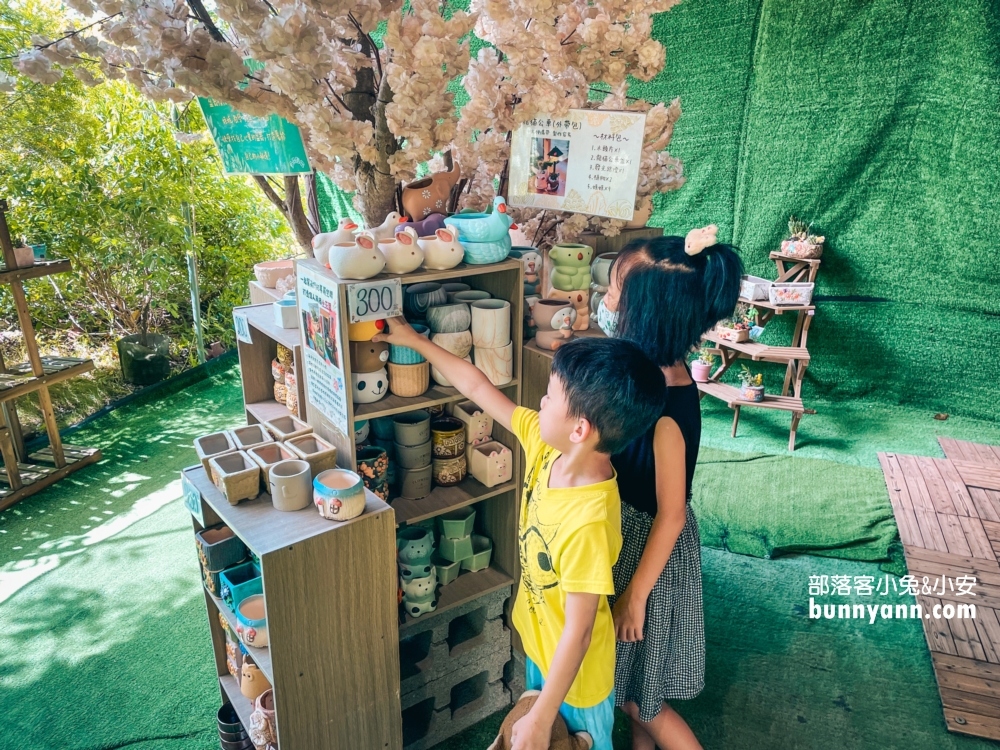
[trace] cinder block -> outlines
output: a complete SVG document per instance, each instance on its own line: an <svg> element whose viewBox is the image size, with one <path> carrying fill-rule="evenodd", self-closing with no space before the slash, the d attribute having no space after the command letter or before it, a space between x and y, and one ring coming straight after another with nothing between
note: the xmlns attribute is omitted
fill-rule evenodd
<svg viewBox="0 0 1000 750"><path fill-rule="evenodd" d="M510 658L509 645L507 649L471 651L465 656L468 662L464 667L447 673L441 678L418 685L401 697L401 708L405 710L429 699L433 699L432 708L436 713L449 707L454 711L464 703L460 699L456 705L455 687L472 680L477 680L483 685L503 680L504 667Z"/></svg>
<svg viewBox="0 0 1000 750"><path fill-rule="evenodd" d="M502 615L505 601L511 596L512 587L508 586L441 613L426 614L409 623L405 627L401 626L400 635L401 639L409 639L416 635L431 631L430 643L436 643L446 639L452 621L484 607L485 611L484 620L493 620Z"/></svg>
<svg viewBox="0 0 1000 750"><path fill-rule="evenodd" d="M508 688L514 701L516 701L525 691L526 663L524 655L512 650L512 657L505 667L504 674L504 681Z"/></svg>
<svg viewBox="0 0 1000 750"><path fill-rule="evenodd" d="M430 706L431 697L403 712L403 720L404 750L426 750L497 712L509 708L511 704L511 696L501 679L481 686L470 682L468 689L470 699L464 702L454 710L450 707L435 712ZM457 688L462 689L461 683Z"/></svg>
<svg viewBox="0 0 1000 750"><path fill-rule="evenodd" d="M426 643L431 633L424 633L402 641L400 645L401 681L401 695L404 696L423 685L441 678L455 671L464 670L474 663L478 663L494 652L503 651L509 656L511 652L511 633L504 625L501 617L485 622L478 634L462 640L454 628L449 637L437 643Z"/></svg>

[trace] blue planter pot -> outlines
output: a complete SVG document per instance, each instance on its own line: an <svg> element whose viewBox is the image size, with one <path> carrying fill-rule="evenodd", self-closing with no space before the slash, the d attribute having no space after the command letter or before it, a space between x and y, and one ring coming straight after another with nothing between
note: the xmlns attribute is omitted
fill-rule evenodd
<svg viewBox="0 0 1000 750"><path fill-rule="evenodd" d="M456 214L445 219L445 224L457 232L459 240L463 245L467 242L493 242L501 240L505 236L509 236L509 226L495 215L482 213L469 213L467 214Z"/></svg>
<svg viewBox="0 0 1000 750"><path fill-rule="evenodd" d="M496 263L506 259L511 249L511 242L509 234L497 241L479 242L474 241L462 242L464 253L464 263L478 265Z"/></svg>
<svg viewBox="0 0 1000 750"><path fill-rule="evenodd" d="M262 579L259 569L252 563L245 563L223 571L220 575L221 599L235 612L242 601L249 596L262 593Z"/></svg>
<svg viewBox="0 0 1000 750"><path fill-rule="evenodd" d="M415 350L407 347L399 346L390 344L389 353L389 361L394 364L402 364L409 365L422 363L426 360ZM430 336L428 326L417 323L411 324L415 331L426 337ZM393 420L389 419L390 428L387 435L379 435L379 437L392 437L391 425Z"/></svg>

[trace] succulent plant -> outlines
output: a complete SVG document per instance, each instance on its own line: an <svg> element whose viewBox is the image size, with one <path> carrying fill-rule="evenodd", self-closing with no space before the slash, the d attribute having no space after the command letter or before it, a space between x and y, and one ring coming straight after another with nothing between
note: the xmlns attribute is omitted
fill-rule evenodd
<svg viewBox="0 0 1000 750"><path fill-rule="evenodd" d="M758 387L763 385L763 375L760 373L753 373L748 366L744 364L741 367L741 371L738 376L743 385L749 387Z"/></svg>

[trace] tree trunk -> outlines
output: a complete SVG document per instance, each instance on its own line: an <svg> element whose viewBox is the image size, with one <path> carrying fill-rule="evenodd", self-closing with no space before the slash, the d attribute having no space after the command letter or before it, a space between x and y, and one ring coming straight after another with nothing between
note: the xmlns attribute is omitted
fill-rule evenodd
<svg viewBox="0 0 1000 750"><path fill-rule="evenodd" d="M395 210L395 194L397 181L390 173L389 158L400 146L389 129L385 117L385 108L392 100L393 94L384 74L380 83L376 83L376 71L371 68L363 68L358 71L355 89L345 93L344 100L356 119L372 122L375 132L375 144L378 151L378 160L374 165L355 157L354 164L358 187L358 207L367 227L376 227L383 223L387 214Z"/></svg>
<svg viewBox="0 0 1000 750"><path fill-rule="evenodd" d="M267 197L282 213L293 232L300 246L305 252L308 257L313 257L312 240L315 234L310 225L301 196L297 176L284 176L285 199L281 198L270 184L265 176L259 175L253 175L254 180Z"/></svg>

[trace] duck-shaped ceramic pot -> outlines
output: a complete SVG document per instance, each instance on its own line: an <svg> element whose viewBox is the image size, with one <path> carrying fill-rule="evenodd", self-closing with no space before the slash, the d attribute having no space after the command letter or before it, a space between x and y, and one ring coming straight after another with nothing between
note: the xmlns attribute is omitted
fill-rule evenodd
<svg viewBox="0 0 1000 750"><path fill-rule="evenodd" d="M331 249L329 256L328 265L335 274L343 279L361 280L371 278L381 273L387 263L385 257L376 245L376 241L369 232L363 232L351 243L337 243Z"/></svg>
<svg viewBox="0 0 1000 750"><path fill-rule="evenodd" d="M406 221L405 217L400 215L398 212L392 211L386 217L382 224L376 227L369 228L365 231L370 232L377 242L392 239L395 232L395 228L401 223Z"/></svg>
<svg viewBox="0 0 1000 750"><path fill-rule="evenodd" d="M507 212L507 206L504 197L498 196L494 199L494 209L492 213L474 213L456 214L445 219L445 224L457 230L459 242L498 242L505 239L509 242L509 230L516 226Z"/></svg>
<svg viewBox="0 0 1000 750"><path fill-rule="evenodd" d="M386 260L385 270L393 274L406 274L418 269L424 260L424 251L419 247L417 234L412 228L408 227L402 231L397 233L392 239L378 242L379 248Z"/></svg>
<svg viewBox="0 0 1000 750"><path fill-rule="evenodd" d="M328 266L329 254L333 246L339 243L353 243L355 239L354 230L359 226L349 218L340 218L336 231L318 234L314 236L311 242L315 258L323 265Z"/></svg>
<svg viewBox="0 0 1000 750"><path fill-rule="evenodd" d="M446 270L454 267L461 263L464 255L464 248L455 238L454 229L439 229L432 235L419 237L418 243L424 254L423 266L430 270Z"/></svg>

